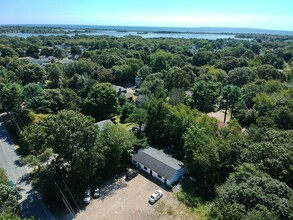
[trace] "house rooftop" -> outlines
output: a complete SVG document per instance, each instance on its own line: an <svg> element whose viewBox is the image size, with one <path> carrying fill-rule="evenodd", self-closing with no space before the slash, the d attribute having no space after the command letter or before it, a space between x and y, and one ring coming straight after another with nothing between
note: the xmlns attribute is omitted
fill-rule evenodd
<svg viewBox="0 0 293 220"><path fill-rule="evenodd" d="M104 120L96 123L94 124L99 127L100 130L104 130L105 126L108 124L112 126L113 125L115 124L109 119L106 119L108 120Z"/></svg>
<svg viewBox="0 0 293 220"><path fill-rule="evenodd" d="M115 93L122 93L122 92L126 93L127 90L123 87L122 86L112 85L114 90L117 92Z"/></svg>
<svg viewBox="0 0 293 220"><path fill-rule="evenodd" d="M64 60L60 60L56 61L57 63L64 64L68 64L73 62L73 60L71 59L62 59Z"/></svg>
<svg viewBox="0 0 293 220"><path fill-rule="evenodd" d="M177 170L179 170L184 166L183 162L180 161L163 152L162 150L158 150L151 147L148 148L139 150L136 154L133 155L132 159L139 163L140 163L149 168L160 175L168 179L171 179L174 174Z"/></svg>

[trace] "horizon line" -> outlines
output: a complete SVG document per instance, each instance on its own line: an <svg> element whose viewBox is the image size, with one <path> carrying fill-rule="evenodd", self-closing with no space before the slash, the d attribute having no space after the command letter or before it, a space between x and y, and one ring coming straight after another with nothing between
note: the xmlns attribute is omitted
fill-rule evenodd
<svg viewBox="0 0 293 220"><path fill-rule="evenodd" d="M234 27L226 26L196 26L198 27L192 26L159 26L153 25L155 26L143 25L123 25L103 24L63 24L51 23L53 24L45 23L41 24L33 23L35 24L29 23L23 24L19 24L13 23L15 24L0 24L0 26L10 26L8 25L15 26L36 25L40 26L40 25L44 26L49 25L74 26L103 26L122 27L147 27L152 28L150 27L163 28L220 28L218 29L222 28L241 29L261 30L266 31L275 31L288 32L292 32L293 34L293 30L275 29L262 28L252 27L238 27L232 26Z"/></svg>

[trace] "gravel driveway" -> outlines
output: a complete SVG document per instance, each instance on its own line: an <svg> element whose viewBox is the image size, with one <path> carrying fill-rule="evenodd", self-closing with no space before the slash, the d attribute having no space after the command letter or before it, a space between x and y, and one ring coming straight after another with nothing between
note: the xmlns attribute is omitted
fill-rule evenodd
<svg viewBox="0 0 293 220"><path fill-rule="evenodd" d="M117 180L114 183L102 188L102 194L101 198L92 201L90 205L76 216L76 219L82 220L86 219L93 220L91 219L106 220L128 220L169 219L189 219L189 217L184 218L182 215L181 205L177 201L173 193L162 188L160 183L156 183L139 174L138 176L128 182L125 181L123 177ZM157 188L163 191L164 195L158 202L152 205L148 203L148 198ZM178 217L176 213L179 213Z"/></svg>

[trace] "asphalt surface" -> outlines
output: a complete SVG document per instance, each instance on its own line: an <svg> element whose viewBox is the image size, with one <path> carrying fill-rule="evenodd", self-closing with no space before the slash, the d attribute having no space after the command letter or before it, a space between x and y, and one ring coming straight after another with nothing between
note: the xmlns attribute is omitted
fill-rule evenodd
<svg viewBox="0 0 293 220"><path fill-rule="evenodd" d="M41 199L41 195L36 191L32 188L31 181L25 166L20 163L20 157L15 150L15 146L7 131L0 121L0 167L5 169L7 173L9 179L13 181L15 185L23 189L22 194L22 198L20 201L20 213L19 213L22 218L27 217L32 217L35 219L56 219L49 211Z"/></svg>

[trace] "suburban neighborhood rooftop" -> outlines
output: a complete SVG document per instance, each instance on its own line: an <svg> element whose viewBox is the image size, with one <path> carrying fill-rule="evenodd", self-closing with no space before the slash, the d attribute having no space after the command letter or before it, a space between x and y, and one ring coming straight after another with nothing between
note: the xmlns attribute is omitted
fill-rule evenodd
<svg viewBox="0 0 293 220"><path fill-rule="evenodd" d="M134 155L133 155L132 159L142 164L154 171L160 174L162 174L168 179L172 177L174 173L175 172L185 166L184 165L183 162L180 161L173 158L169 155L164 153L163 151L155 149L151 147L148 148L140 150Z"/></svg>
<svg viewBox="0 0 293 220"><path fill-rule="evenodd" d="M106 124L113 125L115 124L109 119L106 119L108 120L104 120L96 123L94 124L98 126L100 130L104 130L104 126L105 128Z"/></svg>

